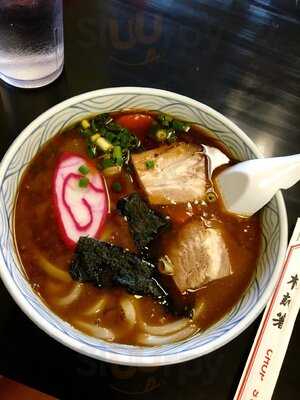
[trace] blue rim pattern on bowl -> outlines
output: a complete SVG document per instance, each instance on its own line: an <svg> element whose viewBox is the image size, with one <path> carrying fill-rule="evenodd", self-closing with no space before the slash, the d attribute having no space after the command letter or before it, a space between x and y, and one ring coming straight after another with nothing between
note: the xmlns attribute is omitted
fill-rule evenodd
<svg viewBox="0 0 300 400"><path fill-rule="evenodd" d="M222 320L206 331L184 341L154 348L146 348L115 344L110 344L83 334L53 314L32 290L20 265L14 244L13 233L13 207L19 181L28 163L44 143L59 131L88 115L109 111L131 108L158 110L170 113L184 119L197 122L208 129L227 146L234 157L241 160L255 158L260 156L251 140L235 125L220 114L206 106L188 98L161 90L141 88L116 88L96 91L75 97L54 107L38 118L22 132L11 147L2 161L0 167L0 272L3 280L12 295L23 310L43 329L59 341L80 352L102 360L129 365L159 365L175 363L190 359L212 351L231 340L245 329L254 319L265 305L273 287L283 259L287 238L287 228L285 208L281 194L277 194L262 212L262 247L256 274L251 285L239 303Z"/></svg>

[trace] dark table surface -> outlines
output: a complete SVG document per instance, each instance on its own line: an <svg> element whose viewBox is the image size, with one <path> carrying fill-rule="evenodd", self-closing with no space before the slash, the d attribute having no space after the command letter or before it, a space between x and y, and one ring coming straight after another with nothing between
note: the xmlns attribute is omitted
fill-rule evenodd
<svg viewBox="0 0 300 400"><path fill-rule="evenodd" d="M237 123L254 141L265 156L287 155L300 152L300 0L259 0L255 1L231 0L114 0L110 1L92 0L65 0L65 68L61 77L53 84L42 89L31 91L19 90L0 82L0 160L11 143L29 122L53 105L69 97L94 89L115 86L148 86L171 90L194 98L216 109ZM17 307L0 282L0 373L53 395L61 399L89 399L100 398L125 399L142 397L146 399L232 399L259 324L259 319L234 341L205 357L180 365L148 369L119 367L92 360L65 348L36 327ZM298 398L300 390L299 370L300 356L300 323L298 318L274 395L273 400ZM300 183L285 193L290 233L300 213Z"/></svg>

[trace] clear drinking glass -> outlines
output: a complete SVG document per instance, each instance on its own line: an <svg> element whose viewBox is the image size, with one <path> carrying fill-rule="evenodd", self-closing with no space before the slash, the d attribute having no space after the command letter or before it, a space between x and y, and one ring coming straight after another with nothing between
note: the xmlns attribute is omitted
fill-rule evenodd
<svg viewBox="0 0 300 400"><path fill-rule="evenodd" d="M62 72L64 60L63 25L63 13L62 0L0 0L0 78L12 85L23 88L37 88L48 84L55 80Z"/></svg>

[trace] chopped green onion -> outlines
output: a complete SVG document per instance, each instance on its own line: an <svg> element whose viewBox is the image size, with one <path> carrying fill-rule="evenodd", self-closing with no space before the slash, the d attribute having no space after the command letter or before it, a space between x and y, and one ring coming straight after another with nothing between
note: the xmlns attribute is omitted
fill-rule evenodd
<svg viewBox="0 0 300 400"><path fill-rule="evenodd" d="M123 130L127 128L123 128L119 125L114 122L111 122L106 125L106 126L108 130L114 132L114 133L118 133Z"/></svg>
<svg viewBox="0 0 300 400"><path fill-rule="evenodd" d="M154 160L147 160L145 163L146 168L149 169L153 169L155 165L155 164Z"/></svg>
<svg viewBox="0 0 300 400"><path fill-rule="evenodd" d="M112 120L112 119L108 113L102 113L104 114L100 114L95 117L95 121L99 124L102 125L106 124Z"/></svg>
<svg viewBox="0 0 300 400"><path fill-rule="evenodd" d="M174 266L167 254L159 259L159 264L158 268L161 273L167 275L173 275L174 273Z"/></svg>
<svg viewBox="0 0 300 400"><path fill-rule="evenodd" d="M89 179L86 177L84 177L80 179L78 183L79 187L81 188L85 188L87 187L89 183Z"/></svg>
<svg viewBox="0 0 300 400"><path fill-rule="evenodd" d="M173 143L175 142L177 138L176 131L172 129L169 129L167 132L167 139L168 143Z"/></svg>
<svg viewBox="0 0 300 400"><path fill-rule="evenodd" d="M206 195L206 200L210 203L212 203L216 201L217 199L217 195L213 192L208 192Z"/></svg>
<svg viewBox="0 0 300 400"><path fill-rule="evenodd" d="M121 158L117 158L116 160L115 158L115 163L116 165L121 166L123 165L123 159Z"/></svg>
<svg viewBox="0 0 300 400"><path fill-rule="evenodd" d="M81 124L82 128L86 130L86 129L90 128L90 124L88 120L86 119L85 119L81 121Z"/></svg>
<svg viewBox="0 0 300 400"><path fill-rule="evenodd" d="M115 163L113 159L109 158L104 158L101 162L101 169L104 169L109 168L115 165Z"/></svg>
<svg viewBox="0 0 300 400"><path fill-rule="evenodd" d="M95 145L91 143L88 143L87 146L87 151L90 158L95 158L97 155L97 149Z"/></svg>
<svg viewBox="0 0 300 400"><path fill-rule="evenodd" d="M111 176L119 174L121 171L121 167L119 166L114 166L107 168L103 170L104 175L109 176Z"/></svg>
<svg viewBox="0 0 300 400"><path fill-rule="evenodd" d="M104 152L106 152L112 149L113 148L112 144L102 137L99 137L96 142L96 145Z"/></svg>
<svg viewBox="0 0 300 400"><path fill-rule="evenodd" d="M116 183L115 181L112 185L112 189L116 192L118 193L122 191L122 187L121 183L116 181Z"/></svg>
<svg viewBox="0 0 300 400"><path fill-rule="evenodd" d="M100 134L96 133L98 134L94 134L91 138L92 143L96 144L103 152L106 152L112 149L113 147L113 145L108 141L104 138L100 136Z"/></svg>
<svg viewBox="0 0 300 400"><path fill-rule="evenodd" d="M80 134L84 137L88 138L92 136L94 134L92 130L90 129L80 129Z"/></svg>
<svg viewBox="0 0 300 400"><path fill-rule="evenodd" d="M94 143L96 143L96 141L100 138L100 134L96 133L98 134L93 134L90 139L92 139L90 140Z"/></svg>
<svg viewBox="0 0 300 400"><path fill-rule="evenodd" d="M114 146L113 151L113 157L116 158L122 158L122 151L120 146Z"/></svg>
<svg viewBox="0 0 300 400"><path fill-rule="evenodd" d="M158 119L162 126L168 128L173 119L172 117L166 114L159 114L158 117Z"/></svg>
<svg viewBox="0 0 300 400"><path fill-rule="evenodd" d="M120 146L114 146L113 151L113 158L115 159L115 163L118 165L122 166L123 164L122 150Z"/></svg>
<svg viewBox="0 0 300 400"><path fill-rule="evenodd" d="M94 118L91 122L91 126L92 130L94 133L98 132L98 128L97 127Z"/></svg>
<svg viewBox="0 0 300 400"><path fill-rule="evenodd" d="M180 131L183 131L188 132L188 131L190 128L190 126L184 122L179 120L174 120L173 119L172 124L173 129Z"/></svg>
<svg viewBox="0 0 300 400"><path fill-rule="evenodd" d="M167 138L167 133L166 129L158 129L155 134L156 139L160 142L164 142Z"/></svg>
<svg viewBox="0 0 300 400"><path fill-rule="evenodd" d="M114 145L117 140L116 134L112 132L106 130L102 130L101 133L105 138L108 141Z"/></svg>
<svg viewBox="0 0 300 400"><path fill-rule="evenodd" d="M80 166L78 170L81 174L86 175L90 172L89 168L85 165L81 165L83 166Z"/></svg>
<svg viewBox="0 0 300 400"><path fill-rule="evenodd" d="M112 167L118 167L118 169L128 162L130 155L130 151L133 149L137 149L141 144L138 138L132 133L128 129L124 128L115 122L111 115L106 113L104 114L100 114L89 120L82 120L79 131L82 136L86 138L87 145L88 157L95 158L104 153L105 162L102 158L98 166L100 169L104 169Z"/></svg>

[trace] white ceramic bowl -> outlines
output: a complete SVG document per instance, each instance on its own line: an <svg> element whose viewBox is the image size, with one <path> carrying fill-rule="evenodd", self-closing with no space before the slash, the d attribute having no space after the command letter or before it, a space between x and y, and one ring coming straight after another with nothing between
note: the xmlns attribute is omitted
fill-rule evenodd
<svg viewBox="0 0 300 400"><path fill-rule="evenodd" d="M44 113L34 121L21 133L8 150L0 165L0 271L3 282L14 299L24 312L42 329L55 339L74 350L97 359L120 364L142 366L153 366L177 363L198 357L217 349L230 341L242 332L259 315L266 303L273 289L284 258L287 242L287 221L285 205L281 193L277 194L262 212L262 246L256 273L251 285L240 301L228 315L208 330L186 340L176 343L153 348L145 348L104 342L81 333L50 311L34 292L26 279L15 249L13 233L13 215L14 201L21 176L29 162L44 143L62 129L88 115L127 108L138 108L163 111L191 121L198 122L210 129L227 147L235 158L242 160L260 157L256 147L243 131L221 114L199 102L177 94L161 90L133 87L117 88L98 90L77 96L61 103Z"/></svg>

